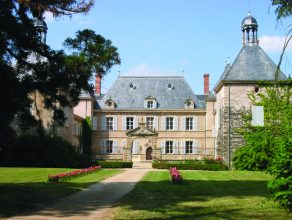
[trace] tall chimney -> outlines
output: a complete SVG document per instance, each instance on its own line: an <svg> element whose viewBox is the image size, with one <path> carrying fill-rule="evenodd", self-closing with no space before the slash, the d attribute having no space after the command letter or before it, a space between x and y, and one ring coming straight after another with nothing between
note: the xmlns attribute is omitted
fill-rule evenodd
<svg viewBox="0 0 292 220"><path fill-rule="evenodd" d="M207 74L204 74L203 78L204 76L204 95L208 95L209 93L209 74L205 73Z"/></svg>
<svg viewBox="0 0 292 220"><path fill-rule="evenodd" d="M97 73L96 72L95 81L95 93L96 95L100 95L101 93L101 75Z"/></svg>

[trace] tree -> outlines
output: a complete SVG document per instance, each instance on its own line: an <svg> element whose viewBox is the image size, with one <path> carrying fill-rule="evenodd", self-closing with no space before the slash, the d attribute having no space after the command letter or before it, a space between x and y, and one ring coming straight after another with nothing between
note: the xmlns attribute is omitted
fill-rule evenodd
<svg viewBox="0 0 292 220"><path fill-rule="evenodd" d="M272 0L272 5L277 7L276 8L275 13L277 14L277 18L278 20L282 18L288 17L288 16L292 15L292 1L290 0Z"/></svg>
<svg viewBox="0 0 292 220"><path fill-rule="evenodd" d="M15 132L11 127L12 122L16 122L15 118L18 118L17 122L25 122L19 124L28 126L35 122L35 118L31 117L30 111L32 100L31 95L36 90L44 99L44 107L53 112L53 119L57 125L61 125L65 119L62 107L67 106L74 106L78 101L78 97L82 89L91 93L93 86L89 84L89 80L92 75L92 68L91 64L86 57L78 53L67 56L63 51L54 51L47 44L41 43L36 36L36 29L33 23L38 19L42 19L42 15L46 11L52 12L54 16L72 15L76 13L87 13L89 9L93 6L93 0L68 0L36 1L14 0L2 0L0 10L0 95L0 99L2 103L0 110L0 137L1 141L0 152L0 158L7 156ZM107 66L101 74L105 74L109 68L117 62L111 60L117 60L118 54L111 58L111 53L107 56L101 55L102 59L94 59L102 66ZM106 41L107 45L95 45L102 47L104 52L110 51L114 48ZM31 60L33 54L41 59ZM99 58L99 53L94 55Z"/></svg>

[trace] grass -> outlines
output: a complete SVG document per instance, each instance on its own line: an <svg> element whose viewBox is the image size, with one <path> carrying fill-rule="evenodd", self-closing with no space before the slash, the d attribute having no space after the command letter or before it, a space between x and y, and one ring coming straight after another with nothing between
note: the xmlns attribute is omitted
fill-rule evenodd
<svg viewBox="0 0 292 220"><path fill-rule="evenodd" d="M133 191L123 198L119 207L115 209L111 219L205 219L209 220L218 219L288 219L292 219L292 215L281 209L270 199L270 192L266 189L267 181L271 179L271 176L260 172L238 171L180 171L183 177L184 181L182 185L176 185L171 183L168 171L152 172L148 173L141 182L139 182Z"/></svg>
<svg viewBox="0 0 292 220"><path fill-rule="evenodd" d="M105 170L103 169L94 173L86 175L76 178L64 183L47 183L48 174L55 174L63 172L72 171L72 169L58 168L0 168L0 199L1 203L0 208L0 218L10 216L41 207L44 205L48 205L57 199L86 188L90 185L101 181L109 177L122 172L121 170Z"/></svg>

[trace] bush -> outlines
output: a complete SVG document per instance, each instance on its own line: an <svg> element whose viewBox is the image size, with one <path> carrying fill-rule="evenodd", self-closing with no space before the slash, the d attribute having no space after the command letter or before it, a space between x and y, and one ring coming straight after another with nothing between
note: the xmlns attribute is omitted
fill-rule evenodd
<svg viewBox="0 0 292 220"><path fill-rule="evenodd" d="M33 135L23 135L16 138L9 155L9 160L6 160L5 163L1 163L2 166L30 167L70 167L74 168L85 167L91 166L92 163L86 158L76 152L73 145L72 145L62 138L60 137L51 137L47 136L41 137Z"/></svg>
<svg viewBox="0 0 292 220"><path fill-rule="evenodd" d="M189 161L180 161L182 162L176 161L176 163L175 163L168 161L153 161L152 166L153 168L162 169L170 169L171 167L175 167L180 170L204 170L219 171L228 170L228 166L221 163L211 163L207 164L203 162L205 161L198 161L194 160L193 162Z"/></svg>
<svg viewBox="0 0 292 220"><path fill-rule="evenodd" d="M133 162L117 161L97 161L98 166L99 165L101 165L102 168L132 168L133 164Z"/></svg>

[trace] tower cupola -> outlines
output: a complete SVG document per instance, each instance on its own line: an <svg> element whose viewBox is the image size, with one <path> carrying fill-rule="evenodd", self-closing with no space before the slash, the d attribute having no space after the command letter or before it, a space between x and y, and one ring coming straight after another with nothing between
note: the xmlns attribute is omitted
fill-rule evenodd
<svg viewBox="0 0 292 220"><path fill-rule="evenodd" d="M250 11L247 16L243 19L241 24L242 34L243 45L247 45L245 44L252 45L256 45L259 43L257 38L257 34L258 26L256 19L252 16L250 15Z"/></svg>
<svg viewBox="0 0 292 220"><path fill-rule="evenodd" d="M34 22L34 26L36 33L36 37L39 43L41 44L45 44L46 40L47 26L43 18L41 17L39 18L35 18Z"/></svg>

